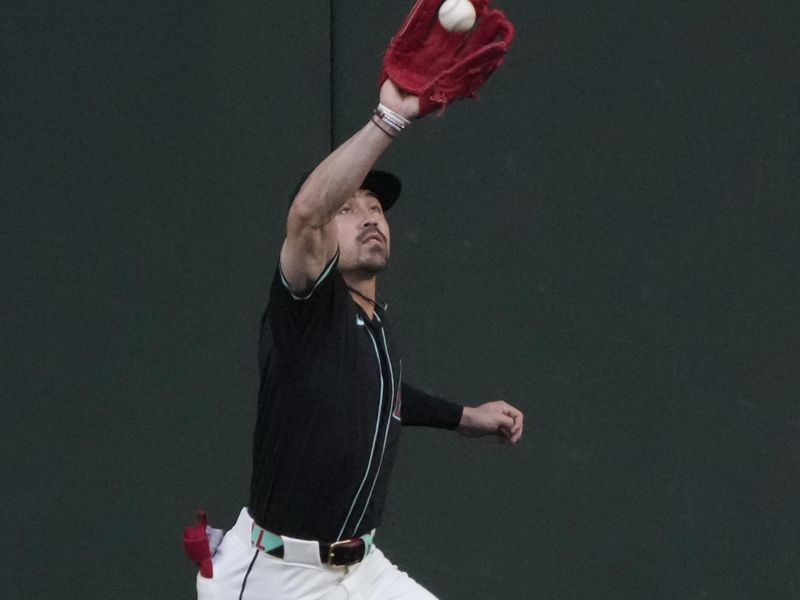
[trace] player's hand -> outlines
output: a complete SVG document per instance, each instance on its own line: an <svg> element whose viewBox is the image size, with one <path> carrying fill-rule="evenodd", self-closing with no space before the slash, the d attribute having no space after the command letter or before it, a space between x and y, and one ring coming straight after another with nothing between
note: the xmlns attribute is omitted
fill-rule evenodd
<svg viewBox="0 0 800 600"><path fill-rule="evenodd" d="M380 88L380 101L383 105L408 119L413 119L419 116L420 108L419 98L400 89L391 79L387 79Z"/></svg>
<svg viewBox="0 0 800 600"><path fill-rule="evenodd" d="M457 430L461 434L470 437L479 437L487 435L494 435L499 437L504 441L514 444L521 438L523 431L523 423L524 417L522 412L504 401L493 401L474 407L464 407L462 418Z"/></svg>

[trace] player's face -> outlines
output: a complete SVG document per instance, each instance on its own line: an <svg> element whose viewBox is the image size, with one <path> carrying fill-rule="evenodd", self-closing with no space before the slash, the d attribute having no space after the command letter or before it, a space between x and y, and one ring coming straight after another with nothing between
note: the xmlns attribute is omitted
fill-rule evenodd
<svg viewBox="0 0 800 600"><path fill-rule="evenodd" d="M390 253L390 239L389 226L386 220L380 203L376 197L366 190L358 190L341 208L335 219L340 252L339 267L341 271L363 271L369 273L377 273L387 266Z"/></svg>

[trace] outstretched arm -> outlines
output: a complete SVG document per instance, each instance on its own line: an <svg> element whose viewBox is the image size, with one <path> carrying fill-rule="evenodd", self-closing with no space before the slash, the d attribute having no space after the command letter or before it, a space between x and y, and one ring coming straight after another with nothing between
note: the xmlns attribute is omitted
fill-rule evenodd
<svg viewBox="0 0 800 600"><path fill-rule="evenodd" d="M470 437L479 437L487 435L494 435L513 444L522 437L524 414L516 408L503 401L493 401L474 407L464 407L460 423L457 428L458 433Z"/></svg>
<svg viewBox="0 0 800 600"><path fill-rule="evenodd" d="M336 251L336 233L333 218L341 207L356 191L375 162L393 139L374 122L368 123L319 164L311 173L292 202L287 219L287 235L281 251L280 262L282 272L292 291L301 292L319 276ZM416 118L419 113L419 101L417 97L404 93L390 80L386 80L380 89L380 103L408 119Z"/></svg>
<svg viewBox="0 0 800 600"><path fill-rule="evenodd" d="M469 33L447 32L436 21L441 0L417 0L397 34L393 36L385 53L381 77L380 102L388 111L381 111L379 120L369 123L324 160L309 176L292 203L287 221L287 236L281 251L280 266L289 287L297 293L315 280L336 252L335 216L343 204L353 195L374 163L390 143L393 125L421 116L460 98L472 97L500 64L514 36L514 28L502 12L489 6L489 0L473 0L479 19Z"/></svg>

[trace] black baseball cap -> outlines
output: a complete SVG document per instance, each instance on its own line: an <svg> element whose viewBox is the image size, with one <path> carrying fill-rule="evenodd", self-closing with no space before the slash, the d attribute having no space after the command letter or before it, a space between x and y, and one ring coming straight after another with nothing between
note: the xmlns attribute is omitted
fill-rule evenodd
<svg viewBox="0 0 800 600"><path fill-rule="evenodd" d="M402 190L402 185L400 179L393 174L386 171L378 170L370 170L359 188L370 191L379 201L385 213L392 207L399 197ZM290 205L294 198L300 190L303 184L310 174L309 172L303 174L296 186L290 198Z"/></svg>
<svg viewBox="0 0 800 600"><path fill-rule="evenodd" d="M384 212L386 212L392 207L399 197L402 190L402 184L398 177L386 171L376 170L371 170L367 175L360 188L372 192L381 204Z"/></svg>

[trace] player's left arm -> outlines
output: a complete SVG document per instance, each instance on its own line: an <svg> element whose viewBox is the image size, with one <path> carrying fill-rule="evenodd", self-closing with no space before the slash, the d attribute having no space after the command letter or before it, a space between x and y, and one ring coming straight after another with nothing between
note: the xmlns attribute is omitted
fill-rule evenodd
<svg viewBox="0 0 800 600"><path fill-rule="evenodd" d="M504 401L494 401L475 406L463 406L425 392L403 380L398 400L401 406L401 419L403 426L424 426L455 430L468 437L480 437L488 435L494 435L513 444L522 437L524 416L522 412Z"/></svg>
<svg viewBox="0 0 800 600"><path fill-rule="evenodd" d="M479 437L489 435L494 435L510 443L515 444L522 437L524 416L520 410L502 400L488 402L474 407L465 406L457 430L461 434L470 437Z"/></svg>

